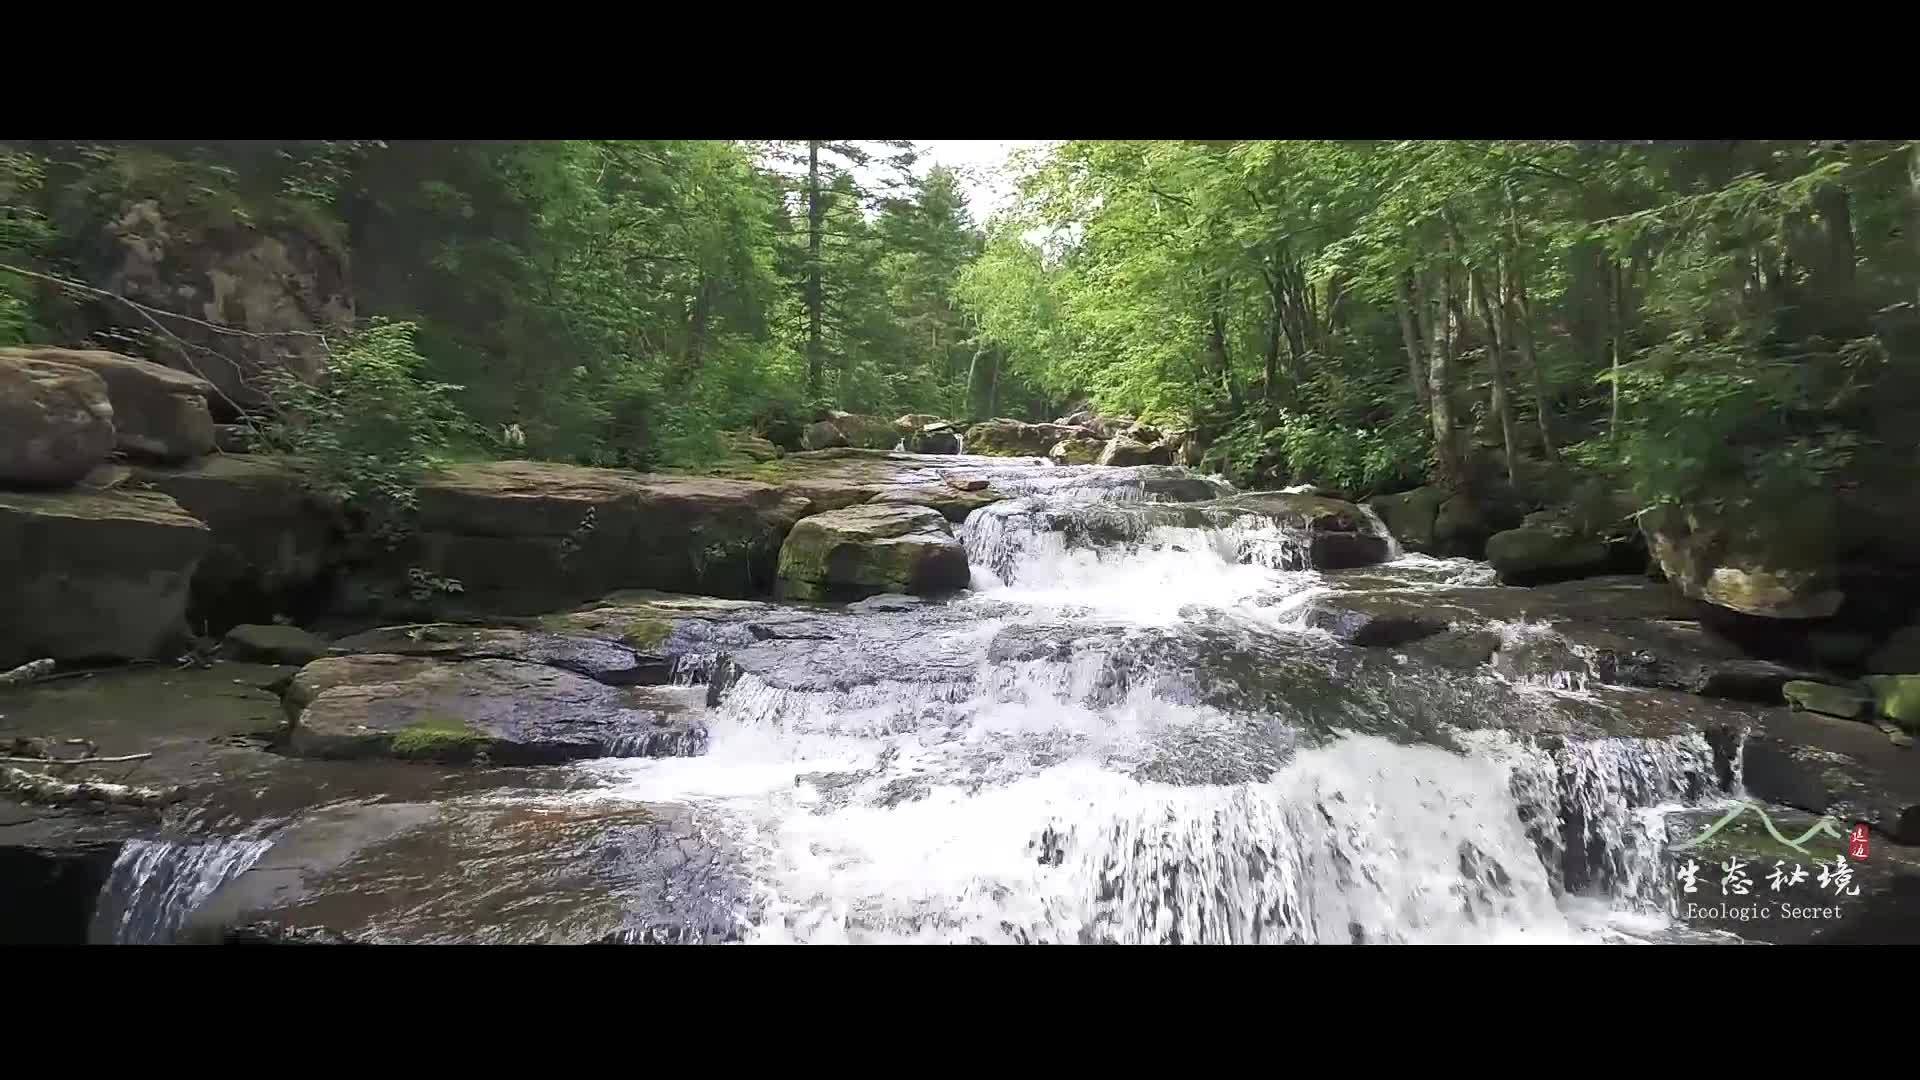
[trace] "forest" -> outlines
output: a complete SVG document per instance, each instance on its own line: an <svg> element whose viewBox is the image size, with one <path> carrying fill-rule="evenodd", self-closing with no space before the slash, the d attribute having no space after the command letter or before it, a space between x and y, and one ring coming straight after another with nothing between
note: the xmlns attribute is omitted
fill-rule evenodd
<svg viewBox="0 0 1920 1080"><path fill-rule="evenodd" d="M726 453L726 433L751 431L788 444L822 411L1034 420L1085 407L1193 431L1209 468L1249 487L1310 483L1357 497L1423 484L1537 505L1590 482L1654 504L1791 504L1806 494L1880 483L1914 465L1912 345L1920 287L1920 144L1910 142L1196 141L1052 143L1011 163L1019 194L989 221L976 221L951 170L916 170L910 141L724 141L23 143L0 146L0 343L106 344L175 364L229 366L228 405L259 417L289 447L339 459L343 485L373 484L443 459L519 457L644 469L699 468ZM213 288L174 287L197 270Z"/></svg>

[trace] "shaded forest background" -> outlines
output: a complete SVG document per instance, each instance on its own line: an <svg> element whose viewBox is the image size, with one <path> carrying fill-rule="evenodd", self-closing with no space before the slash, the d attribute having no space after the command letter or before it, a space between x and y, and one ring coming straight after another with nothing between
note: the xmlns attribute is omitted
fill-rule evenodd
<svg viewBox="0 0 1920 1080"><path fill-rule="evenodd" d="M1356 496L1428 483L1543 502L1585 482L1628 493L1638 502L1788 507L1851 490L1905 491L1913 477L1920 384L1914 361L1920 301L1920 151L1913 142L1064 142L1019 161L1019 198L991 222L975 222L951 171L911 169L911 143L814 140L755 144L708 141L89 143L0 143L0 343L95 344L202 370L222 386L230 412L258 414L296 448L346 459L345 483L377 483L444 456L520 456L633 468L699 467L727 453L727 432L754 431L786 443L820 411L1041 419L1083 405L1195 430L1211 467L1248 486L1311 482Z"/></svg>

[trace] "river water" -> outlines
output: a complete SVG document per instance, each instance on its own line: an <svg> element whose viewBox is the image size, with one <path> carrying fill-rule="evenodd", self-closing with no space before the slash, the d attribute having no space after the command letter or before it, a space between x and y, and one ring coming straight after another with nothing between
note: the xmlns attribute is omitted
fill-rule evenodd
<svg viewBox="0 0 1920 1080"><path fill-rule="evenodd" d="M866 604L815 631L775 635L722 664L704 757L594 763L620 798L694 805L739 851L752 886L740 936L757 943L1591 943L1672 940L1660 863L1663 813L1717 799L1712 750L1698 734L1610 738L1577 721L1621 706L1597 702L1569 672L1514 684L1491 674L1430 670L1404 656L1343 646L1300 624L1301 605L1336 582L1306 566L1303 537L1266 522L1166 523L1153 504L1199 496L1177 470L1021 467L993 466L995 488L1022 496L975 511L960 532L972 564L972 590L944 604ZM1492 583L1484 564L1403 555L1372 575L1406 589Z"/></svg>

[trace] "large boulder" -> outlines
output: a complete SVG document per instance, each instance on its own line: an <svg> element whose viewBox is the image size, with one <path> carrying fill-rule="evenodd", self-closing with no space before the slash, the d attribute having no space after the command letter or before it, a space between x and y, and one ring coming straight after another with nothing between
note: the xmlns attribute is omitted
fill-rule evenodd
<svg viewBox="0 0 1920 1080"><path fill-rule="evenodd" d="M209 530L171 498L156 492L116 490L54 493L0 493L0 614L0 669L44 656L59 660L152 658L163 656L185 637L189 582L209 543Z"/></svg>
<svg viewBox="0 0 1920 1080"><path fill-rule="evenodd" d="M1867 677L1865 682L1874 695L1876 707L1879 715L1909 733L1920 733L1920 674L1901 674L1897 675L1875 675Z"/></svg>
<svg viewBox="0 0 1920 1080"><path fill-rule="evenodd" d="M1083 429L1057 424L1037 424L1002 418L998 418L975 424L966 431L965 447L968 454L1022 457L1044 457L1060 439L1085 433Z"/></svg>
<svg viewBox="0 0 1920 1080"><path fill-rule="evenodd" d="M299 461L269 455L218 455L180 466L142 466L134 470L132 480L168 495L212 529L212 545L194 576L190 614L216 628L248 621L265 622L277 614L306 614L324 600L325 577L339 553L340 532L338 507L313 492Z"/></svg>
<svg viewBox="0 0 1920 1080"><path fill-rule="evenodd" d="M305 665L328 654L329 644L326 639L295 626L272 624L241 624L230 629L224 637L222 648L226 654L240 660L272 664Z"/></svg>
<svg viewBox="0 0 1920 1080"><path fill-rule="evenodd" d="M1382 533L1377 525L1360 507L1345 501L1317 495L1274 492L1240 494L1217 501L1218 508L1249 509L1302 537L1308 564L1318 570L1336 570L1367 566L1386 561L1390 553L1390 538Z"/></svg>
<svg viewBox="0 0 1920 1080"><path fill-rule="evenodd" d="M1164 442L1146 442L1125 433L1112 437L1104 447L1097 461L1100 465L1119 466L1172 465L1174 459L1173 446Z"/></svg>
<svg viewBox="0 0 1920 1080"><path fill-rule="evenodd" d="M111 404L118 448L131 454L164 461L183 460L207 454L215 448L215 429L207 401L214 388L204 379L152 362L105 351L30 347L0 349L0 360L36 360L79 367L93 371L105 383Z"/></svg>
<svg viewBox="0 0 1920 1080"><path fill-rule="evenodd" d="M890 450L899 444L905 433L892 421L881 418L833 410L806 428L802 438L802 446L806 451L840 447L879 450Z"/></svg>
<svg viewBox="0 0 1920 1080"><path fill-rule="evenodd" d="M558 668L510 660L484 659L454 662L434 658L366 654L319 659L299 671L284 698L293 726L288 748L299 756L337 758L388 756L459 763L482 757L496 764L548 764L590 757L690 755L704 750L706 732L699 718L697 696L676 688L613 687Z"/></svg>
<svg viewBox="0 0 1920 1080"><path fill-rule="evenodd" d="M1406 550L1441 556L1483 557L1489 537L1499 530L1492 528L1487 510L1476 500L1432 486L1425 486L1402 493L1372 496L1364 502L1381 517L1390 532Z"/></svg>
<svg viewBox="0 0 1920 1080"><path fill-rule="evenodd" d="M1528 525L1494 534L1487 542L1486 555L1504 585L1529 585L1605 573L1609 565L1609 546L1600 538L1545 526Z"/></svg>
<svg viewBox="0 0 1920 1080"><path fill-rule="evenodd" d="M945 455L959 454L962 446L960 433L948 422L937 419L909 430L902 439L905 450L915 453Z"/></svg>
<svg viewBox="0 0 1920 1080"><path fill-rule="evenodd" d="M780 551L777 591L782 597L801 600L856 599L883 593L929 594L966 587L970 572L964 548L954 537L948 521L938 510L918 505L871 504L818 514L800 521L787 537Z"/></svg>
<svg viewBox="0 0 1920 1080"><path fill-rule="evenodd" d="M1652 555L1669 581L1683 594L1741 614L1776 619L1824 618L1838 612L1844 597L1834 584L1829 523L1815 506L1784 512L1771 520L1729 520L1700 510L1664 505L1643 511L1638 519Z"/></svg>
<svg viewBox="0 0 1920 1080"><path fill-rule="evenodd" d="M22 357L0 357L0 487L62 487L77 482L111 453L117 440L107 386L97 374L79 366Z"/></svg>
<svg viewBox="0 0 1920 1080"><path fill-rule="evenodd" d="M1058 465L1089 465L1098 463L1106 444L1099 439L1090 435L1075 435L1058 440L1047 452L1048 458Z"/></svg>
<svg viewBox="0 0 1920 1080"><path fill-rule="evenodd" d="M518 461L462 465L437 473L418 488L418 565L461 583L463 602L482 610L540 612L554 610L618 588L649 588L737 597L763 591L772 583L782 540L795 521L812 508L807 500L762 483L703 477L652 475L565 465Z"/></svg>
<svg viewBox="0 0 1920 1080"><path fill-rule="evenodd" d="M804 430L801 436L801 449L809 451L848 446L849 442L846 435L831 420L821 420L809 424Z"/></svg>

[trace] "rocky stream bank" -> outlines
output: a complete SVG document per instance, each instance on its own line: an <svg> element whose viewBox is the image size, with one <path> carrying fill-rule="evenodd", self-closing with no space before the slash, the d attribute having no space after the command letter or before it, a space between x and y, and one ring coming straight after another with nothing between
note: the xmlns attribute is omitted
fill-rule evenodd
<svg viewBox="0 0 1920 1080"><path fill-rule="evenodd" d="M380 942L1717 940L1920 941L1920 760L1911 748L1914 629L1834 623L1824 581L1728 557L1724 541L1691 563L1665 520L1624 531L1554 510L1501 529L1425 491L1355 503L1308 493L1243 492L1183 468L1185 437L1083 415L1050 425L827 417L797 453L749 444L714 476L655 475L524 462L459 465L422 485L416 533L392 550L351 543L337 509L307 493L299 461L216 451L203 389L153 364L0 353L0 598L0 671L48 657L54 669L0 690L0 739L16 769L161 792L150 805L0 790L0 941ZM1687 859L1715 901L1737 862L1763 896L1776 861L1851 865L1859 895L1827 889L1834 916L1808 920L1688 916ZM1677 853L1743 799L1794 838L1826 815L1843 835L1864 824L1872 854L1847 862L1844 840L1786 849L1747 819Z"/></svg>

